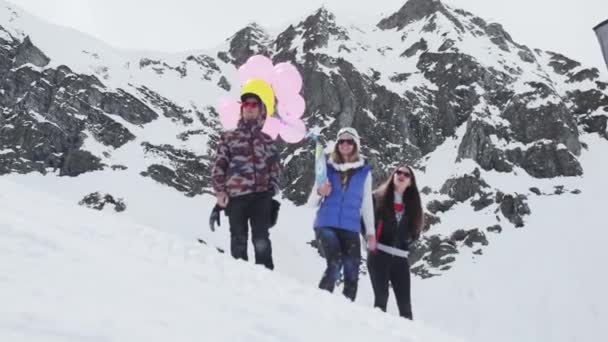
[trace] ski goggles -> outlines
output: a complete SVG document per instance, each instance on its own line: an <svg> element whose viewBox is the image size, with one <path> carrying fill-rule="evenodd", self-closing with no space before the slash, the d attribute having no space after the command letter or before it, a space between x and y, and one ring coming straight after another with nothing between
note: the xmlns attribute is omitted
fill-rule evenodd
<svg viewBox="0 0 608 342"><path fill-rule="evenodd" d="M241 103L241 108L246 109L244 108L249 108L254 109L259 107L260 105L257 101L253 102L248 102L246 101Z"/></svg>

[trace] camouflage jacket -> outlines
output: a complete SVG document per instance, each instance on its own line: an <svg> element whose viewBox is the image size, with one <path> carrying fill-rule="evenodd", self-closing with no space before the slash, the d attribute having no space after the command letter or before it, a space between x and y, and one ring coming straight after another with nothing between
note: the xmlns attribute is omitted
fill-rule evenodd
<svg viewBox="0 0 608 342"><path fill-rule="evenodd" d="M250 124L240 120L236 129L222 134L218 143L216 157L212 172L213 187L216 193L225 191L231 198L257 192L273 191L277 193L279 189L280 161L276 147L271 137L261 131L266 118L262 118Z"/></svg>

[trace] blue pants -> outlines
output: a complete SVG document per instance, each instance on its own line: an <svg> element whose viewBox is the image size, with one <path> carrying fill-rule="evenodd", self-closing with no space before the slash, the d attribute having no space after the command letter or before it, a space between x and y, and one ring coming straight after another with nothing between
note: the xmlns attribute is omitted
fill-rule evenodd
<svg viewBox="0 0 608 342"><path fill-rule="evenodd" d="M358 284L359 272L359 267L361 258L360 243L360 238L358 233L330 227L317 228L317 234L327 263L327 267L319 284L319 288L332 292L339 278L341 269L343 268L344 278L344 285L343 294L353 302L356 296Z"/></svg>

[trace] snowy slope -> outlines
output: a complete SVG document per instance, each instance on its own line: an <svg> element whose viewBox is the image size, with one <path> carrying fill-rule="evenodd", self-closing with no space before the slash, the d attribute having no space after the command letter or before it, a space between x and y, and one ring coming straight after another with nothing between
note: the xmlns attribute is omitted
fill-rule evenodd
<svg viewBox="0 0 608 342"><path fill-rule="evenodd" d="M4 341L173 341L320 341L334 339L346 339L354 341L457 341L428 328L358 306L285 277L242 262L237 262L206 247L126 220L80 208L2 178L0 184L3 190L0 196L0 295L0 339ZM36 210L23 210L33 204Z"/></svg>
<svg viewBox="0 0 608 342"><path fill-rule="evenodd" d="M605 202L597 199L608 190L603 159L608 152L605 143L595 136L589 134L584 140L591 148L583 153L581 160L588 171L584 178L573 178L547 181L541 191L550 192L556 184L564 185L566 189L581 189L581 195L574 194L531 197L529 204L536 214L529 219L524 230L506 224L501 234L489 234L490 248L484 249L483 255L474 255L471 250L458 255L452 270L439 277L427 279L413 278L413 307L416 320L473 341L577 341L600 340L608 336L604 322L607 317L608 298L604 291L608 284L602 265L608 254L604 246L607 236L603 223ZM227 220L222 216L222 224L214 234L207 229L207 216L214 200L208 196L188 198L146 179L127 187L128 177L123 178L98 172L70 179L36 175L11 175L1 178L3 189L17 188L2 196L2 213L9 213L29 227L27 216L35 217L34 230L27 233L37 239L35 234L44 232L72 218L83 224L69 228L91 239L104 234L110 239L140 249L139 258L161 259L163 271L168 265L179 264L184 256L196 249L190 242L201 236L207 243L205 258L221 260L225 272L241 263L231 263L226 256L215 252L214 247L228 248ZM315 211L284 202L279 223L271 232L277 272L313 292L325 264L306 243L313 235L310 227ZM101 214L71 207L83 193L102 189L124 198L128 209L122 214L110 210ZM468 205L462 205L450 213L449 224L439 224L433 230L448 232L461 224L483 224L479 214L473 213ZM356 306L360 311L372 306L373 300L369 278L362 276ZM525 177L511 175L511 179L501 178L515 190L538 184L537 180L531 179L526 183ZM154 237L154 248L146 244L151 241L132 237L129 226L153 228L140 228L141 235ZM419 174L421 184L433 183L432 175ZM113 261L122 266L123 260L110 258L106 267L111 269ZM110 253L98 250L98 257L115 255L116 248ZM391 296L389 312L396 316L396 308ZM11 232L22 226L11 222ZM340 289L336 289L335 299L341 301ZM59 196L66 201L58 204L54 196ZM1 248L5 259L8 246ZM448 155L444 154L435 156L441 160ZM491 173L484 173L485 178L493 177ZM45 287L33 285L40 291Z"/></svg>
<svg viewBox="0 0 608 342"><path fill-rule="evenodd" d="M604 242L608 239L605 221L606 201L601 199L608 190L606 156L608 152L608 145L595 135L586 135L583 140L590 148L581 155L581 161L586 171L584 177L553 179L539 184L538 180L523 174L507 175L496 173L482 173L484 178L507 185L516 192L527 193L530 186L539 186L541 191L551 195L541 196L532 195L529 199L530 208L535 214L528 218L524 229L517 229L508 223L501 234L488 233L490 247L483 250L483 255L458 255L453 269L440 277L415 282L414 307L420 317L451 332L478 341L602 341L608 338L608 328L605 323L608 318L608 295L604 292L608 285L608 275L603 264L608 255ZM452 223L433 226L434 230L448 231L455 227L483 225L483 216L472 212L469 205L461 205L445 220ZM579 189L581 194L552 195L556 185L562 185L568 190ZM433 182L432 178L421 176L425 182ZM490 219L494 216L488 213Z"/></svg>

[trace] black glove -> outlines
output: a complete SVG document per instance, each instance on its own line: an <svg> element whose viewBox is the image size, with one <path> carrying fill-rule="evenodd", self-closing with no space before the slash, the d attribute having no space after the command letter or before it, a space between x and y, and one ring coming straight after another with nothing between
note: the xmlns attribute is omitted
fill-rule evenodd
<svg viewBox="0 0 608 342"><path fill-rule="evenodd" d="M225 209L216 204L211 213L209 220L209 224L211 231L215 231L215 224L217 223L218 226L221 226L220 221L220 212Z"/></svg>
<svg viewBox="0 0 608 342"><path fill-rule="evenodd" d="M271 223L270 227L271 227L275 226L278 218L278 215L281 203L276 200L273 199L272 201L271 218Z"/></svg>

